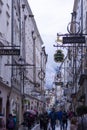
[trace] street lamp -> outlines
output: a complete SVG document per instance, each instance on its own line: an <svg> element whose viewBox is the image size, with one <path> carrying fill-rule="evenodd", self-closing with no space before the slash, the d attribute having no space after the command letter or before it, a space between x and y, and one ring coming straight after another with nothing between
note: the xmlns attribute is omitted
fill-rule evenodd
<svg viewBox="0 0 87 130"><path fill-rule="evenodd" d="M36 32L32 31L32 35L33 45L33 65L34 63L33 70L33 77L34 87L36 87L36 55L35 42L36 38L35 33Z"/></svg>
<svg viewBox="0 0 87 130"><path fill-rule="evenodd" d="M21 79L19 79L23 81L22 84L22 93L24 97L24 73L25 69L24 64L25 66L25 61L21 56L18 61L18 62L20 66L19 68L20 70Z"/></svg>
<svg viewBox="0 0 87 130"><path fill-rule="evenodd" d="M25 68L25 61L21 56L18 61L19 67L19 69L20 73L19 71L20 75L20 83L21 87L20 90L21 88L22 98L22 113L24 110L24 100L25 96L24 93L25 95L24 86L24 80L25 76L24 78ZM21 82L22 80L22 84Z"/></svg>

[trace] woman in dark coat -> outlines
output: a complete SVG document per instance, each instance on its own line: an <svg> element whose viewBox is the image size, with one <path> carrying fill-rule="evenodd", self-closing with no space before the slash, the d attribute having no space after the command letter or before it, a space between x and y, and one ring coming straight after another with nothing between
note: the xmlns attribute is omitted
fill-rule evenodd
<svg viewBox="0 0 87 130"><path fill-rule="evenodd" d="M46 130L47 130L48 125L49 121L48 113L46 112L44 112L43 115L43 129Z"/></svg>

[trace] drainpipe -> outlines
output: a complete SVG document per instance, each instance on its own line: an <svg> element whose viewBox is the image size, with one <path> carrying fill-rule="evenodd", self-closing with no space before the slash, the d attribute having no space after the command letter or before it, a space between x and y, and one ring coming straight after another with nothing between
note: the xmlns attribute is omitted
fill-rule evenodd
<svg viewBox="0 0 87 130"><path fill-rule="evenodd" d="M12 0L12 4L11 15L11 45L13 49L13 47L14 37L13 39L14 35L13 37L14 25L14 0ZM12 85L13 75L13 65L11 68L11 87L12 89ZM11 56L12 58L12 65L13 63L13 55Z"/></svg>
<svg viewBox="0 0 87 130"><path fill-rule="evenodd" d="M83 0L81 0L81 34L83 34ZM83 62L82 64L83 56L83 45L81 45L81 75L83 72Z"/></svg>

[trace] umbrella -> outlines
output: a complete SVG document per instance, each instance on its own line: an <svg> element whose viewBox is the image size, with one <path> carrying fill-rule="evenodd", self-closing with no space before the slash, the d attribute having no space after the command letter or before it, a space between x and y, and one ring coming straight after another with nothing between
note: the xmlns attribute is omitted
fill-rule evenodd
<svg viewBox="0 0 87 130"><path fill-rule="evenodd" d="M29 110L28 108L27 112L32 113L30 114L36 115L37 113L33 110Z"/></svg>
<svg viewBox="0 0 87 130"><path fill-rule="evenodd" d="M33 110L37 113L39 112L35 109Z"/></svg>

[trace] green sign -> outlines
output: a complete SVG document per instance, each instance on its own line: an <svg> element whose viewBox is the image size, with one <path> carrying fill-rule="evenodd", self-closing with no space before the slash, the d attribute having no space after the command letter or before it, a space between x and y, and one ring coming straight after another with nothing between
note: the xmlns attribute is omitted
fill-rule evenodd
<svg viewBox="0 0 87 130"><path fill-rule="evenodd" d="M0 55L20 55L20 49L0 49Z"/></svg>
<svg viewBox="0 0 87 130"><path fill-rule="evenodd" d="M55 54L54 55L54 61L57 62L63 62L64 58L64 54L63 54L62 50L57 50Z"/></svg>

